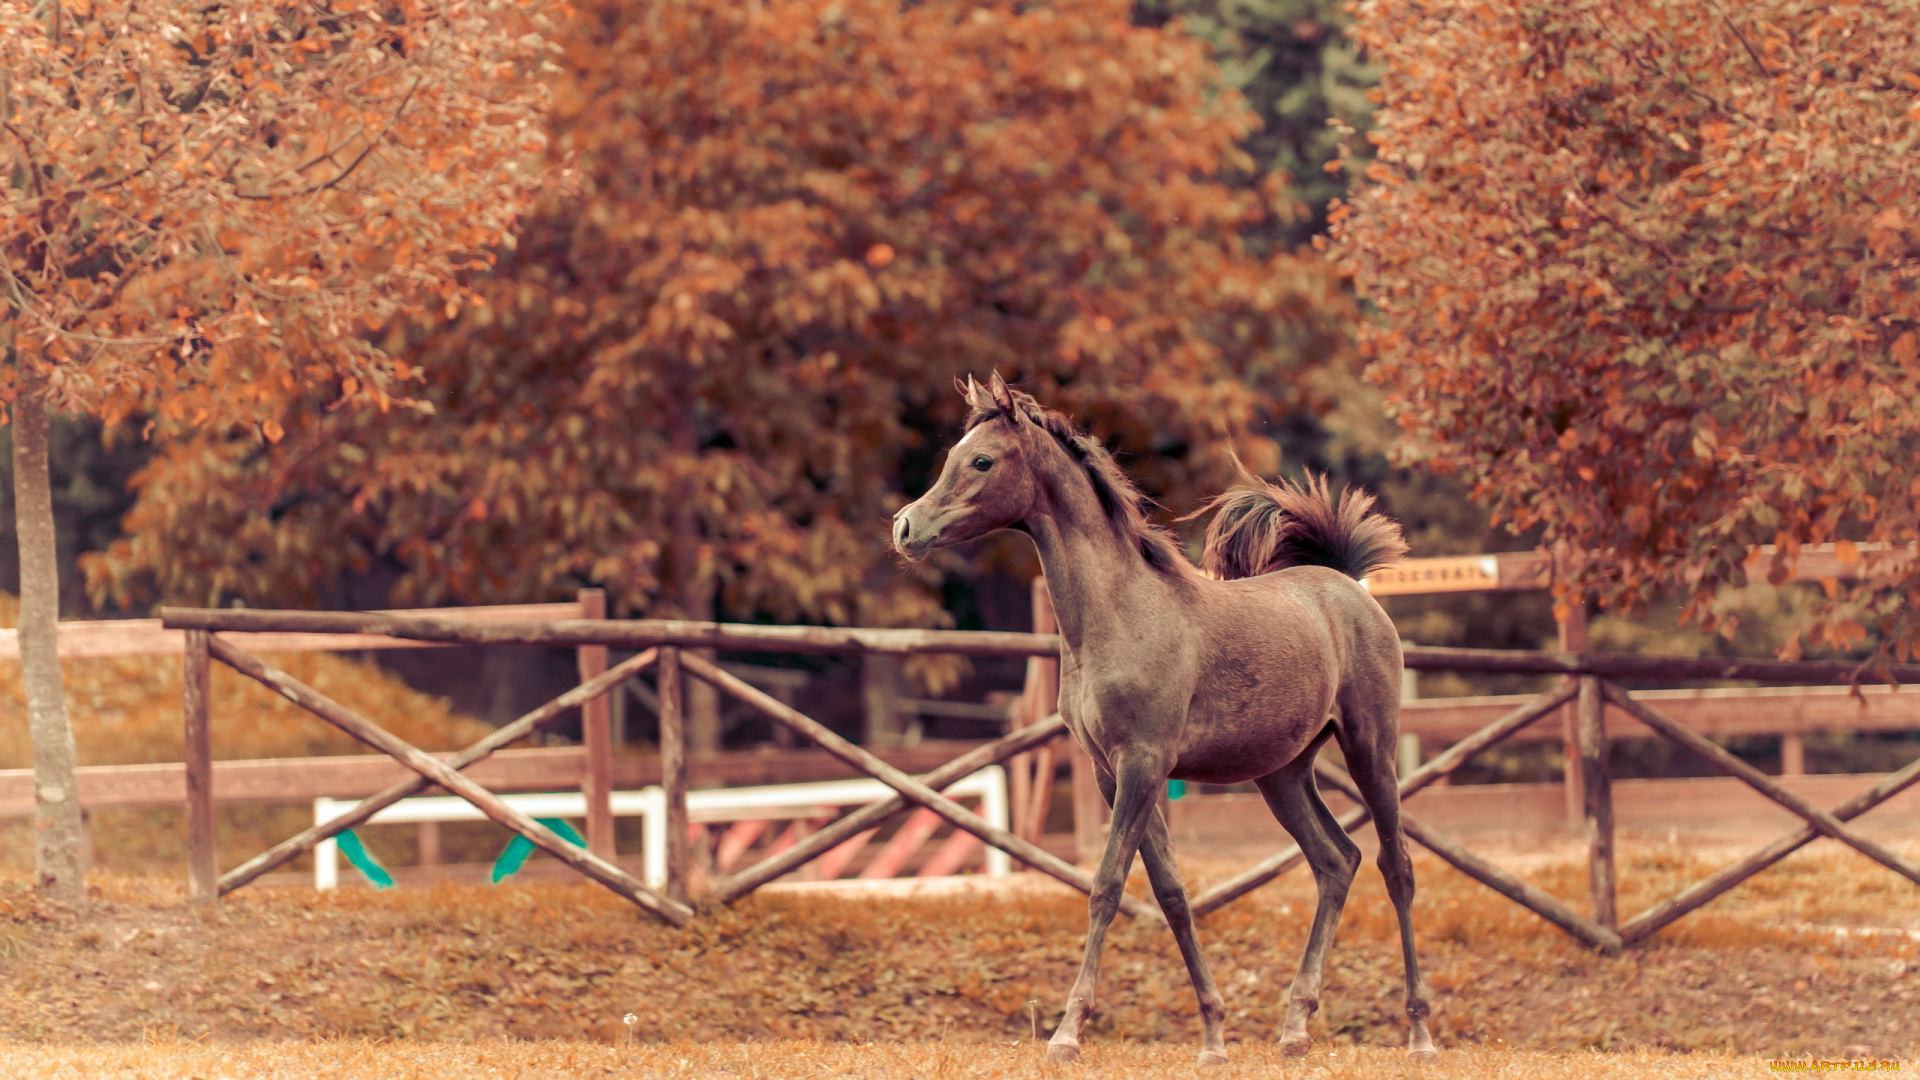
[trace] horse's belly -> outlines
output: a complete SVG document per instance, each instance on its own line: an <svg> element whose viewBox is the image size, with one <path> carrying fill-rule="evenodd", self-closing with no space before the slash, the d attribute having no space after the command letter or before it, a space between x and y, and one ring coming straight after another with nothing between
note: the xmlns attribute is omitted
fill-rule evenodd
<svg viewBox="0 0 1920 1080"><path fill-rule="evenodd" d="M1228 784L1244 782L1272 773L1297 758L1324 726L1329 714L1325 710L1237 723L1229 722L1203 725L1209 736L1183 747L1170 774L1171 778L1203 783Z"/></svg>

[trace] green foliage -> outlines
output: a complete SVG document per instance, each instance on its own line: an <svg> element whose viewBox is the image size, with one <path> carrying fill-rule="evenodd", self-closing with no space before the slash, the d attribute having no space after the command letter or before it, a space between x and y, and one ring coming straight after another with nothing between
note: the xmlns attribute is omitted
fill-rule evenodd
<svg viewBox="0 0 1920 1080"><path fill-rule="evenodd" d="M1328 202L1345 193L1346 179L1336 171L1343 150L1364 159L1371 148L1354 134L1368 129L1373 108L1367 92L1379 81L1379 69L1362 61L1348 34L1347 0L1139 0L1135 7L1137 21L1157 26L1178 18L1186 30L1210 43L1223 85L1239 91L1262 124L1243 141L1255 167L1250 179L1257 183L1279 174L1272 188L1286 212L1262 231L1267 240L1298 245L1323 228Z"/></svg>

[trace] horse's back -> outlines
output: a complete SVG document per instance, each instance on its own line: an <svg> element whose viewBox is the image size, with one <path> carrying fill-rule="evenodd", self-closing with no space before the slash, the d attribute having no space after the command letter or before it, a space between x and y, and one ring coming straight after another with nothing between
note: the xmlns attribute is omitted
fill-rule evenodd
<svg viewBox="0 0 1920 1080"><path fill-rule="evenodd" d="M1255 628L1264 615L1275 620L1271 630L1296 640L1296 649L1316 652L1335 676L1345 682L1390 673L1396 677L1402 660L1397 629L1378 603L1359 582L1338 571L1320 566L1299 566L1247 579L1216 583L1240 622L1244 620L1251 635L1260 636Z"/></svg>
<svg viewBox="0 0 1920 1080"><path fill-rule="evenodd" d="M1199 681L1194 690L1178 775L1221 783L1213 777L1253 778L1291 761L1335 714L1358 700L1370 702L1389 691L1397 701L1401 657L1397 633L1379 605L1353 579L1325 567L1295 567L1251 578L1207 583L1195 614L1200 641Z"/></svg>

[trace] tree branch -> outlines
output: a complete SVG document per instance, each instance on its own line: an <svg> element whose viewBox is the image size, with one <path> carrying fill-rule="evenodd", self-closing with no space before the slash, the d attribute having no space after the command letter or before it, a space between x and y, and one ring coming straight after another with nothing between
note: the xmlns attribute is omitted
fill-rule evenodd
<svg viewBox="0 0 1920 1080"><path fill-rule="evenodd" d="M315 193L333 188L348 177L371 153L379 144L385 141L413 96L425 75L418 75L411 84L389 120L378 135L368 141L366 147L334 178L301 191L279 194L268 194L254 195L236 191L235 195L240 198L256 201L269 201L281 198L294 198ZM310 163L302 168L312 167Z"/></svg>
<svg viewBox="0 0 1920 1080"><path fill-rule="evenodd" d="M1714 6L1720 11L1722 20L1743 47L1764 76L1770 79L1777 77L1768 67L1760 55L1722 5L1715 1Z"/></svg>
<svg viewBox="0 0 1920 1080"><path fill-rule="evenodd" d="M66 329L42 312L29 301L26 292L4 257L0 255L0 276L4 277L15 305L19 309L32 315L50 331L68 339L106 346L158 345L171 344L175 339L171 337L151 338L107 338Z"/></svg>

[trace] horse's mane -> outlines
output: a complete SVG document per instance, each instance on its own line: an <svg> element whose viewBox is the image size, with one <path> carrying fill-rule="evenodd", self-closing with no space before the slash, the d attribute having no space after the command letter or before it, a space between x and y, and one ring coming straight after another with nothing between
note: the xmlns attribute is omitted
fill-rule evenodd
<svg viewBox="0 0 1920 1080"><path fill-rule="evenodd" d="M1123 537L1131 539L1149 565L1164 573L1174 574L1192 566L1171 536L1147 519L1144 509L1150 502L1099 441L1077 429L1065 415L1039 404L1030 394L1009 388L1010 400L1021 415L1052 436L1084 470L1107 517ZM1006 414L985 387L975 384L965 392L970 409L966 424L966 431Z"/></svg>

